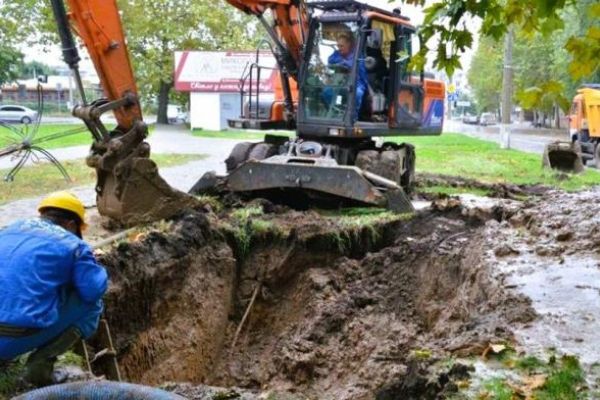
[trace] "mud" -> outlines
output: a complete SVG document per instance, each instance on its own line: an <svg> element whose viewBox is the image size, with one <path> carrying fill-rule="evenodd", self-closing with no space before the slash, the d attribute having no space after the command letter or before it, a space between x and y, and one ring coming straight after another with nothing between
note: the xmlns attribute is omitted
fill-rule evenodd
<svg viewBox="0 0 600 400"><path fill-rule="evenodd" d="M529 297L540 318L534 324L528 324L516 330L516 336L523 347L541 354L548 348L554 348L561 352L578 356L585 366L591 367L600 360L600 351L597 345L597 334L600 329L600 230L600 206L597 201L600 190L596 189L572 194L554 190L541 198L530 200L507 221L489 226L491 232L487 232L488 242L494 254L488 254L489 259L495 259L497 264L497 279L503 281L505 285Z"/></svg>
<svg viewBox="0 0 600 400"><path fill-rule="evenodd" d="M457 389L453 382L455 374L443 361L449 357L480 354L489 343L512 339L512 327L533 320L535 314L526 298L501 286L493 276L493 265L486 256L490 249L483 234L490 224L514 215L514 206L508 203L486 211L463 205L461 201L442 200L411 218L384 218L360 224L349 223L339 216L296 212L263 204L263 213L240 220L200 210L181 215L166 231L152 231L136 242L123 243L101 257L113 279L106 306L124 374L132 381L157 385L166 382L190 382L192 386L176 386L172 389L193 398L208 398L211 389L200 384L221 387L241 387L249 397L278 392L277 398L357 399L438 398ZM256 298L234 347L234 335L254 293Z"/></svg>
<svg viewBox="0 0 600 400"><path fill-rule="evenodd" d="M417 189L422 188L438 186L466 189L478 189L487 192L487 197L520 200L525 199L523 198L540 196L551 190L551 188L543 185L519 185L507 183L493 183L495 184L481 182L474 179L435 174L423 173L418 173L416 181ZM420 193L420 196L432 199L440 197L434 194Z"/></svg>

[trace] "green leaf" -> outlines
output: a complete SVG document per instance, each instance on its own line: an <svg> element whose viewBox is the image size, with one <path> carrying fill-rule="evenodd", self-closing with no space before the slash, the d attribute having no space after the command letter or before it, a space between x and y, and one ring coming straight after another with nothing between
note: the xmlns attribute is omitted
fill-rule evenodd
<svg viewBox="0 0 600 400"><path fill-rule="evenodd" d="M592 17L596 18L600 18L600 3L596 3L589 6L589 12Z"/></svg>
<svg viewBox="0 0 600 400"><path fill-rule="evenodd" d="M593 26L588 29L586 36L587 38L594 40L600 40L600 27Z"/></svg>
<svg viewBox="0 0 600 400"><path fill-rule="evenodd" d="M540 32L545 36L549 36L553 32L560 29L564 29L564 23L558 15L554 15L545 19L540 25Z"/></svg>

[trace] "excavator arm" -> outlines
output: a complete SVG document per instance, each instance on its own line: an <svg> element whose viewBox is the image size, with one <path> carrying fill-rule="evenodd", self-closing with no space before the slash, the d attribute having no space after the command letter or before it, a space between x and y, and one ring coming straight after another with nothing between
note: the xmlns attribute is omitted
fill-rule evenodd
<svg viewBox="0 0 600 400"><path fill-rule="evenodd" d="M87 160L87 165L96 169L97 179L96 189L98 209L101 215L108 217L122 225L130 225L166 218L178 212L183 206L194 204L194 198L172 188L159 176L156 164L150 158L150 146L145 141L148 131L143 119L134 76L117 5L115 0L67 0L68 13L63 0L50 0L61 41L64 59L71 70L83 102L73 109L73 115L83 120L95 140ZM80 58L72 32L77 34L86 48L98 74L105 97L88 103L79 71ZM117 119L117 127L110 132L100 120L103 114L112 111Z"/></svg>
<svg viewBox="0 0 600 400"><path fill-rule="evenodd" d="M302 49L305 42L308 29L308 19L307 10L304 4L304 0L226 0L229 4L250 15L254 15L258 18L269 34L276 46L275 55L281 70L296 80L301 61ZM273 23L269 24L264 15L267 10L271 10Z"/></svg>

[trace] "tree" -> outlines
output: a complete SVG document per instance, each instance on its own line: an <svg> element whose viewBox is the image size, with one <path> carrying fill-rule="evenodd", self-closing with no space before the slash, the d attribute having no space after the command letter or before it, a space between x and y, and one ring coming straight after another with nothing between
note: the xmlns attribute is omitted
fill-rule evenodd
<svg viewBox="0 0 600 400"><path fill-rule="evenodd" d="M0 86L13 81L19 77L22 63L23 61L23 55L20 51L13 47L2 44L0 44ZM2 40L0 37L0 43Z"/></svg>
<svg viewBox="0 0 600 400"><path fill-rule="evenodd" d="M19 72L19 78L33 78L40 75L55 75L57 72L57 68L53 67L42 62L36 61L30 61L22 64Z"/></svg>
<svg viewBox="0 0 600 400"><path fill-rule="evenodd" d="M558 115L559 108L565 111L569 108L570 103L565 94L565 82L561 81L560 70L566 70L566 64L557 59L557 52L562 48L559 35L555 34L547 36L537 33L531 36L520 31L515 46L515 59L514 64L516 72L516 96L518 101L523 108L536 111L536 123L538 114L542 113L544 124L547 117L553 114Z"/></svg>
<svg viewBox="0 0 600 400"><path fill-rule="evenodd" d="M589 16L589 10L592 0L585 0L573 5L569 5L560 11L559 15L564 22L564 28L545 34L536 31L516 30L513 67L515 74L515 99L523 108L533 110L536 116L542 114L544 119L554 114L556 127L559 127L558 109L566 111L577 88L583 80L600 82L600 70L596 71L594 75L587 77L573 77L567 68L571 57L566 48L569 39L586 33L596 20ZM489 42L489 37L483 37L481 47L477 49L469 74L474 91L479 94L478 99L485 104L485 95L488 91L497 92L498 88L490 87L487 77L491 76L485 64L495 64L499 69L501 62L492 55L486 47L493 46Z"/></svg>
<svg viewBox="0 0 600 400"><path fill-rule="evenodd" d="M482 19L481 34L498 40L507 32L508 26L512 24L526 33L531 34L536 32L547 35L564 27L564 22L560 12L568 6L583 5L590 18L590 25L585 30L569 37L565 46L571 57L568 71L576 79L596 73L600 68L600 3L594 0L577 1L573 0L494 0L476 1L454 0L441 0L434 3L425 10L425 17L421 32L423 43L427 43L433 38L436 42L434 66L445 70L451 76L455 69L460 67L460 53L473 45L473 34L467 27L467 20L474 17ZM429 49L426 45L421 48L418 56L413 59L413 67L419 68L423 66ZM426 0L403 0L410 4L424 5Z"/></svg>
<svg viewBox="0 0 600 400"><path fill-rule="evenodd" d="M196 50L253 49L256 42L256 26L254 21L222 1L200 0L177 0L163 1L137 0L129 1L123 0L118 3L123 13L123 23L128 39L128 46L132 57L140 91L145 99L158 99L157 123L167 123L167 107L173 83L174 52L178 50L191 49Z"/></svg>
<svg viewBox="0 0 600 400"><path fill-rule="evenodd" d="M467 77L469 85L472 89L477 105L477 109L478 113L486 111L497 113L500 103L500 91L502 84L502 44L489 37L482 37L472 60Z"/></svg>
<svg viewBox="0 0 600 400"><path fill-rule="evenodd" d="M0 15L2 15L2 22L0 25L0 85L13 81L18 77L23 60L23 55L18 49L16 45L21 37L21 32L19 28L19 16L14 14L18 9L11 3L0 0Z"/></svg>
<svg viewBox="0 0 600 400"><path fill-rule="evenodd" d="M186 49L191 50L252 49L257 41L256 20L248 17L222 1L200 0L117 0L121 13L129 50L142 100L147 104L158 99L158 122L166 122L166 110L173 85L174 51ZM37 0L16 0L8 3L0 1L0 12L3 3L9 9L15 24L20 20L28 20L28 30L23 30L23 37L38 44L59 43L51 10L47 1Z"/></svg>

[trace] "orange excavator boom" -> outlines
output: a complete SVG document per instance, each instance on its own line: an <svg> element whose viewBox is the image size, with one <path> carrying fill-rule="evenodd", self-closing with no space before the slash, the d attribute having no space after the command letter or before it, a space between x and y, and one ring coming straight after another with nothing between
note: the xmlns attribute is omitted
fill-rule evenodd
<svg viewBox="0 0 600 400"><path fill-rule="evenodd" d="M302 0L225 0L231 5L248 14L257 16L277 46L277 50L275 55L281 68L294 79L296 79L301 59L302 48L305 42L308 29L308 17L306 9ZM271 26L263 16L267 10L271 10L273 21Z"/></svg>
<svg viewBox="0 0 600 400"><path fill-rule="evenodd" d="M96 189L98 209L101 215L108 217L122 225L131 225L166 218L180 211L183 206L194 204L194 198L174 189L159 176L157 166L150 158L150 146L145 142L147 127L143 120L134 76L117 5L115 0L66 0L69 8L68 14L63 0L51 0L52 8L61 41L64 61L68 64L74 76L83 103L73 108L73 115L82 119L95 139L87 160L87 165L96 169L97 179ZM77 34L86 48L98 74L105 97L88 103L79 71L80 57L72 32ZM106 112L113 112L118 122L116 129L109 131L99 118Z"/></svg>

